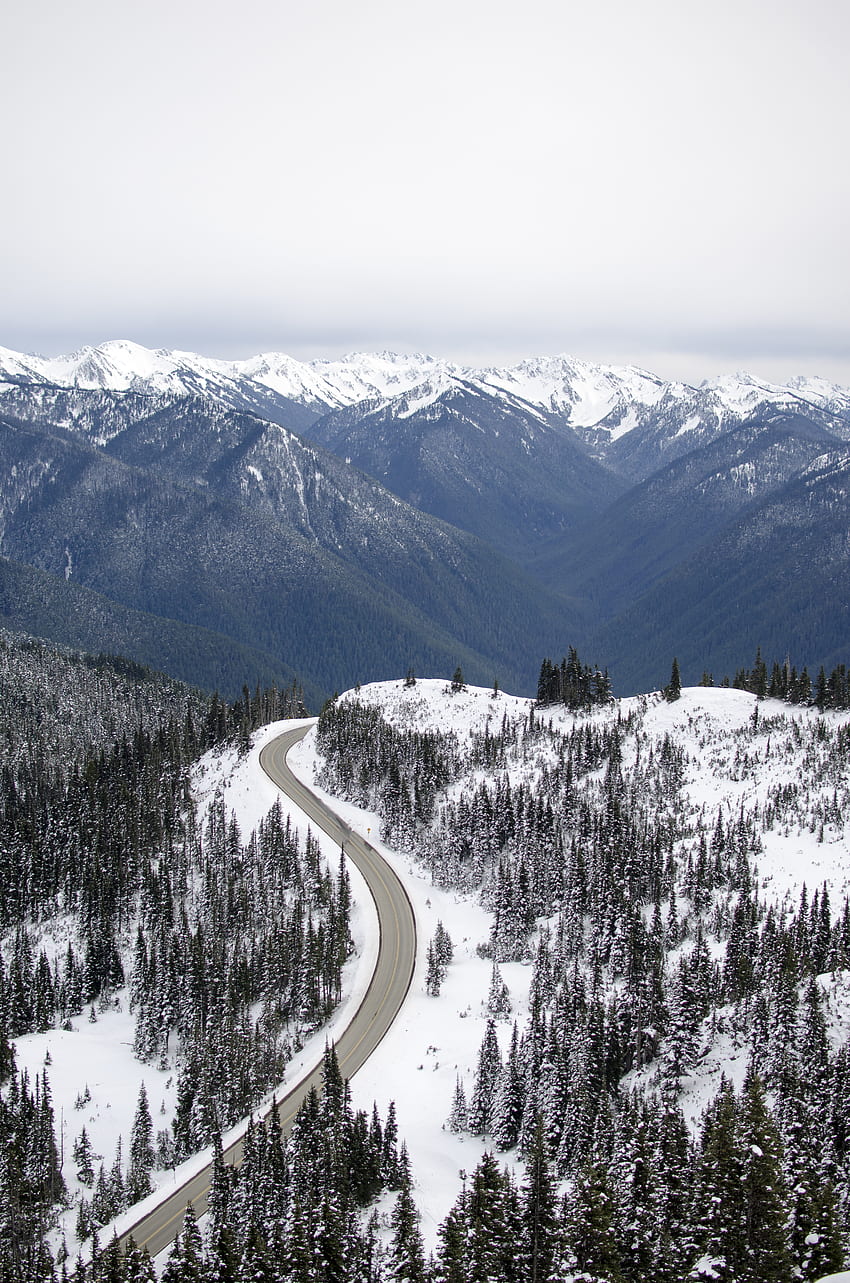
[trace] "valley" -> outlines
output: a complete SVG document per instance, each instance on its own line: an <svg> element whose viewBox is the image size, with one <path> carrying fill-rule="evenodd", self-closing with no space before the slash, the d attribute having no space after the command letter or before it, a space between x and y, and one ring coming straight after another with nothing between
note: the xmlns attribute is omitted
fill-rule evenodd
<svg viewBox="0 0 850 1283"><path fill-rule="evenodd" d="M721 677L759 644L813 664L840 662L848 619L846 517L850 394L824 380L800 378L780 388L742 374L688 387L633 368L595 366L565 357L529 360L509 369L468 369L428 357L378 353L306 364L276 353L232 363L114 341L64 358L42 359L0 350L0 457L6 478L0 500L0 545L8 624L75 645L102 634L105 644L180 677L235 696L240 682L301 680L313 708L338 689L406 670L435 675L461 664L471 679L531 692L535 673L524 657L559 650L569 638L616 674L618 694L659 685L674 653L690 682L706 669ZM50 615L38 603L50 592Z"/></svg>

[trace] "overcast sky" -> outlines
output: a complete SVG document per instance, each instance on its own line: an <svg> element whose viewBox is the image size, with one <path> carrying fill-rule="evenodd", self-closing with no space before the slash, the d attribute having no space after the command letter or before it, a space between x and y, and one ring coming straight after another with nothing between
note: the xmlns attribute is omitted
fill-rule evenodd
<svg viewBox="0 0 850 1283"><path fill-rule="evenodd" d="M52 355L112 337L236 358L262 350L282 350L302 359L367 349L419 350L476 364L565 351L601 362L629 362L690 381L740 368L777 380L795 373L820 374L850 385L849 5L843 0L482 0L144 0L11 0L4 8L0 104L6 139L0 181L0 346Z"/></svg>

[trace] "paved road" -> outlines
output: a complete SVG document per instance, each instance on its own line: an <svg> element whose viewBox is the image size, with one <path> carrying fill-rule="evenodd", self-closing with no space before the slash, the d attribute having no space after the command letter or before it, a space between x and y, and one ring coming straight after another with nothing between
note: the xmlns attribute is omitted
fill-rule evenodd
<svg viewBox="0 0 850 1283"><path fill-rule="evenodd" d="M341 1072L350 1079L381 1041L401 1007L412 978L416 947L415 922L411 904L399 879L383 858L363 839L357 835L291 773L285 761L288 750L310 729L303 726L283 733L264 748L259 756L262 767L279 788L310 817L311 822L340 844L365 877L376 905L380 929L379 953L370 985L353 1019L335 1043ZM123 1233L122 1241L131 1236L153 1256L169 1246L181 1227L187 1202L191 1202L198 1216L205 1210L211 1174L209 1166L166 1196L160 1205ZM278 1104L278 1114L285 1131L291 1124L309 1089L321 1083L321 1064L320 1060ZM243 1144L240 1138L224 1152L228 1163L240 1164Z"/></svg>

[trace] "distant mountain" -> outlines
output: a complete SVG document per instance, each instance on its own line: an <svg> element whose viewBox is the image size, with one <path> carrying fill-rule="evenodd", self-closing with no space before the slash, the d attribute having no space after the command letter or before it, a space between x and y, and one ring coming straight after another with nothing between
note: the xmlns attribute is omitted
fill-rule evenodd
<svg viewBox="0 0 850 1283"><path fill-rule="evenodd" d="M267 353L234 362L184 352L148 349L126 340L115 340L56 359L27 355L0 348L0 397L14 385L45 385L94 391L132 392L148 396L194 395L286 425L297 431L325 413L364 402L391 402L417 389L430 388L433 399L454 379L506 395L545 413L551 421L578 434L604 462L631 477L644 476L660 462L693 448L696 432L720 432L771 407L815 417L826 428L850 439L850 390L817 378L797 377L785 385L773 385L744 373L705 381L698 387L664 379L636 367L605 366L565 356L528 359L510 367L473 369L422 354L354 353L340 359L300 362L281 353ZM417 399L421 409L426 400L419 393Z"/></svg>
<svg viewBox="0 0 850 1283"><path fill-rule="evenodd" d="M809 422L812 427L850 441L850 392L817 380L797 380L792 386L776 387L739 375L704 384L697 389L683 391L672 385L648 413L635 412L629 432L613 432L608 441L599 441L598 435L604 425L597 425L597 454L621 475L636 481L644 479L666 463L722 437L742 424L781 416Z"/></svg>
<svg viewBox="0 0 850 1283"><path fill-rule="evenodd" d="M722 615L723 646L713 651L746 663L756 619L772 637L796 634L781 592L768 595L747 614L715 610L706 594L688 597L707 565L735 579L735 530L784 528L783 500L811 469L810 504L828 511L830 477L814 468L819 457L839 458L850 437L850 390L802 376L780 387L740 373L689 387L632 367L602 366L561 356L475 370L419 354L368 353L304 364L277 352L232 362L116 341L60 358L32 357L0 349L0 553L102 594L121 606L212 633L301 675L323 691L407 670L450 672L460 661L478 681L500 679L531 690L540 654L576 644L613 668L618 692L658 682L657 656L685 658L689 639L711 638ZM796 546L800 563L841 565L831 551L836 533L826 520L803 523ZM842 610L826 602L821 618L822 648L811 633L807 658L825 657ZM780 543L767 539L764 556L781 558ZM617 629L645 638L635 650Z"/></svg>
<svg viewBox="0 0 850 1283"><path fill-rule="evenodd" d="M703 549L707 558L724 529L788 483L819 455L842 444L836 437L808 419L776 410L750 419L719 437L706 434L694 447L637 484L576 533L548 542L530 566L543 583L556 586L569 578L573 595L588 602L594 617L609 618L683 562Z"/></svg>
<svg viewBox="0 0 850 1283"><path fill-rule="evenodd" d="M141 398L136 394L75 392L79 412L73 420L67 415L67 395L39 388L27 414L20 390L14 402L20 418L0 418L0 530L3 554L94 590L125 607L208 630L271 656L325 692L375 670L390 676L412 664L424 672L447 673L460 662L481 680L533 681L526 649L529 634L542 639L555 626L556 607L488 546L405 505L373 481L278 425L191 398Z"/></svg>
<svg viewBox="0 0 850 1283"><path fill-rule="evenodd" d="M308 429L308 436L373 476L406 501L484 539L505 554L525 563L544 540L580 524L604 508L626 485L594 459L583 443L554 416L506 391L480 381L469 381L446 373L390 399L367 400L323 416Z"/></svg>
<svg viewBox="0 0 850 1283"><path fill-rule="evenodd" d="M850 539L847 532L850 509L850 446L843 444L813 458L791 481L769 492L734 518L706 546L685 556L674 567L597 628L589 645L611 666L624 690L660 686L668 679L671 656L677 655L684 682L698 682L703 670L732 677L737 668L751 663L758 645L768 656L787 656L799 667L806 662L829 669L850 659Z"/></svg>

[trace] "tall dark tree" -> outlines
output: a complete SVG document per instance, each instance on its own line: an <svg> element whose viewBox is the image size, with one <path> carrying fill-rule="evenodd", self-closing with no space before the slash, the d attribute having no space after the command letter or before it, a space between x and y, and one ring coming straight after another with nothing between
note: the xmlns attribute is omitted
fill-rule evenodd
<svg viewBox="0 0 850 1283"><path fill-rule="evenodd" d="M664 688L663 692L665 699L669 702L674 702L680 698L681 694L681 680L678 660L674 657L672 665L670 678L668 683Z"/></svg>

